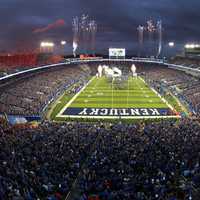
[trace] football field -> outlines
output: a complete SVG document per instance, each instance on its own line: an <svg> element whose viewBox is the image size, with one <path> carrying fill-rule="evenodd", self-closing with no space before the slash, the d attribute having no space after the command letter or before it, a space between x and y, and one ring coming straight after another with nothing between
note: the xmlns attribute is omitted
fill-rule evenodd
<svg viewBox="0 0 200 200"><path fill-rule="evenodd" d="M56 117L61 118L108 118L112 119L117 118L125 118L129 119L133 118L137 119L150 118L173 118L177 117L172 110L176 111L153 89L148 86L141 77L130 77L126 80L116 84L114 80L109 80L105 77L98 78L93 76L90 81L74 96L67 102L64 105Z"/></svg>

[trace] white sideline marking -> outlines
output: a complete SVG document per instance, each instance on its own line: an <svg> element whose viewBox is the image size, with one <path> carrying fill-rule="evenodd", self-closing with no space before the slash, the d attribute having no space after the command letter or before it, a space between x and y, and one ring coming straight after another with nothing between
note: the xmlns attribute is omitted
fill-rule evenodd
<svg viewBox="0 0 200 200"><path fill-rule="evenodd" d="M154 88L150 87L153 92L167 105L171 110L177 112L173 106L168 103L165 99L165 98L162 97ZM141 80L146 84L146 82L140 77L138 78Z"/></svg>
<svg viewBox="0 0 200 200"><path fill-rule="evenodd" d="M73 118L86 119L84 118L93 119L167 119L172 118L170 119L175 118L181 118L181 116L179 115L163 116L91 116L85 115L87 116L73 115L62 115L59 117L64 118Z"/></svg>
<svg viewBox="0 0 200 200"><path fill-rule="evenodd" d="M74 95L70 101L63 107L56 117L59 117L64 116L62 114L72 103L80 94L94 79L96 77L92 77L88 82L78 93Z"/></svg>

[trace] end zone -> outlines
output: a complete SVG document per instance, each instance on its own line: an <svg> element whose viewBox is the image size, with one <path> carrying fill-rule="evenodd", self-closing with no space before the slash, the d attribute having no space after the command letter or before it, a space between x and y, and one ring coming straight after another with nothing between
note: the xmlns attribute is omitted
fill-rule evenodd
<svg viewBox="0 0 200 200"><path fill-rule="evenodd" d="M70 108L72 107L66 109L61 116L58 117L71 118L86 118L93 119L91 118L102 119L120 119L118 118L127 119L149 119L168 118L180 118L180 116L176 115L172 115L168 114L170 111L170 109L164 109L166 108L161 109L153 108Z"/></svg>
<svg viewBox="0 0 200 200"><path fill-rule="evenodd" d="M56 117L57 118L73 118L100 119L120 119L118 118L125 119L155 119L176 118L181 118L181 116L177 114L176 116L176 112L177 113L173 107L162 97L152 88L150 88L155 94L157 96L166 104L166 108L157 108L153 107L145 108L146 107L138 108L130 108L117 108L112 108L112 105L110 108L106 107L97 108L93 107L93 108L85 106L86 107L71 107L71 105L76 99L85 89L95 78L94 76L69 102L63 107ZM140 76L139 78L145 83L145 82Z"/></svg>

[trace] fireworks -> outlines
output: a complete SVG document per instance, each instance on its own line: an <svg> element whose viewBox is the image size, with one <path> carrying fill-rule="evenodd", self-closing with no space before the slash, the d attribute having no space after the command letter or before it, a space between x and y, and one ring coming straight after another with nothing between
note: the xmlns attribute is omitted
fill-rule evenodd
<svg viewBox="0 0 200 200"><path fill-rule="evenodd" d="M73 53L74 57L76 57L76 53L78 46L78 45L74 40L73 42Z"/></svg>
<svg viewBox="0 0 200 200"><path fill-rule="evenodd" d="M147 27L146 28L149 33L151 33L155 32L156 29L154 24L152 20L148 20L147 23Z"/></svg>
<svg viewBox="0 0 200 200"><path fill-rule="evenodd" d="M88 15L83 14L80 18L80 19L77 17L73 18L72 25L72 29L74 34L73 39L73 54L76 58L76 52L79 46L80 46L82 53L86 55L90 53L91 50L92 54L95 54L95 45L96 39L97 25L95 20L90 20Z"/></svg>
<svg viewBox="0 0 200 200"><path fill-rule="evenodd" d="M157 26L158 38L158 50L157 57L159 57L161 53L162 49L162 21L161 20L157 22Z"/></svg>
<svg viewBox="0 0 200 200"><path fill-rule="evenodd" d="M76 51L78 47L79 39L79 31L80 33L79 28L80 28L79 25L79 21L78 17L74 17L76 18L73 18L72 25L73 35L74 33L73 40L73 54L75 58L76 56Z"/></svg>
<svg viewBox="0 0 200 200"><path fill-rule="evenodd" d="M156 43L158 43L158 48L156 56L159 57L161 53L162 49L162 21L160 20L155 24L153 20L152 21L151 19L146 22L146 26L139 25L137 29L138 31L138 36L139 46L138 51L139 51L138 55L140 56L141 52L143 48L144 40L144 32L147 32L148 36L148 52L149 56L155 55L155 50L151 47L153 47L155 42L154 39L155 38L154 36L156 33L158 40L158 42L156 39Z"/></svg>
<svg viewBox="0 0 200 200"><path fill-rule="evenodd" d="M97 25L95 21L93 19L91 22L90 20L89 27L89 31L91 35L91 49L93 56L95 53L95 45L96 39Z"/></svg>
<svg viewBox="0 0 200 200"><path fill-rule="evenodd" d="M145 27L140 25L139 25L138 29L137 27L138 33L139 46L138 50L139 52L138 53L139 58L143 49L144 35L144 31Z"/></svg>

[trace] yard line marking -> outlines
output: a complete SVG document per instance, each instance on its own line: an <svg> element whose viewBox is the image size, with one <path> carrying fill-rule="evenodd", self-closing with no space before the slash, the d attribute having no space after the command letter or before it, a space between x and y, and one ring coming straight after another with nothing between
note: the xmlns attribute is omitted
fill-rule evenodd
<svg viewBox="0 0 200 200"><path fill-rule="evenodd" d="M74 95L70 101L63 107L56 117L61 117L63 112L69 107L72 103L81 93L95 78L96 77L92 77L88 82L78 93Z"/></svg>
<svg viewBox="0 0 200 200"><path fill-rule="evenodd" d="M174 107L170 104L169 104L167 100L164 100L166 99L162 97L154 88L150 87L153 92L167 105L172 111L177 112ZM146 84L146 82L140 77L138 78Z"/></svg>
<svg viewBox="0 0 200 200"><path fill-rule="evenodd" d="M108 119L157 119L174 118L180 118L180 115L161 116L87 116L89 115L85 116L69 115L65 115L63 114L65 111L75 100L94 79L96 77L92 77L84 87L75 95L59 113L56 117L67 118L77 118L82 119L86 118L93 119L91 118ZM155 93L157 98L161 99L171 110L176 110L172 108L171 108L168 103L165 99L161 97L161 95L154 90L154 89L149 86L150 91L152 91L152 94ZM95 83L91 84L91 89L94 88L99 89L95 87L98 85L100 85L104 84L104 79L101 83L100 79L97 79L97 81ZM146 84L144 80L140 77L139 76L140 81L138 80L135 85L136 85L137 88L139 88L143 85L142 81L143 82ZM105 94L101 91L96 90L99 92L95 92L96 95L101 94L99 93ZM154 100L152 101L151 99L146 101L149 101L147 102L154 102ZM145 93L146 92L141 90L140 89L141 93ZM89 100L87 99L86 99L85 102ZM90 102L94 100L90 99L91 100ZM117 93L119 92L118 90ZM147 94L146 96L148 96ZM88 92L89 94L89 91Z"/></svg>

